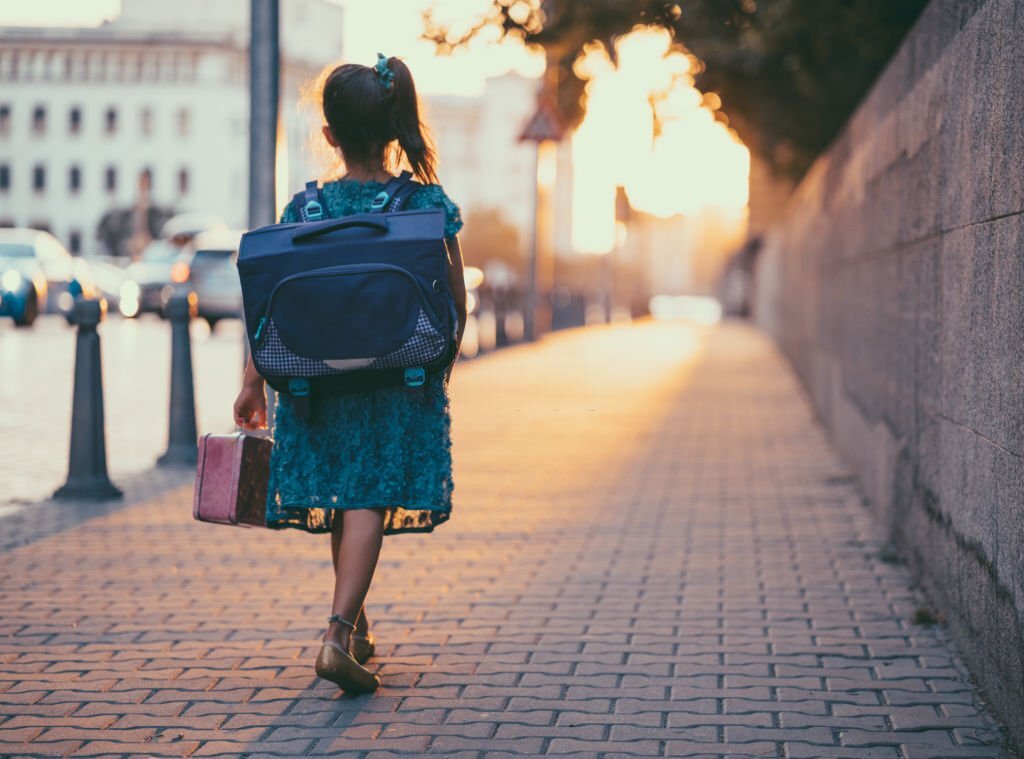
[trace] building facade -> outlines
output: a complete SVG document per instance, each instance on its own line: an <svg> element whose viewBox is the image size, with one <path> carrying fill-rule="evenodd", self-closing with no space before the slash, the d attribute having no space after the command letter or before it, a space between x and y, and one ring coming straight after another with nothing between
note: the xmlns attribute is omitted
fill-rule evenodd
<svg viewBox="0 0 1024 759"><path fill-rule="evenodd" d="M539 80L512 73L488 79L480 97L432 96L425 97L426 117L438 147L440 178L451 197L461 204L464 217L476 210L496 210L517 229L525 253L529 250L534 232L535 198L537 179L536 143L519 141L520 135L536 109ZM549 244L558 255L572 254L571 215L572 168L569 135L557 150L557 169L553 194L553 239Z"/></svg>
<svg viewBox="0 0 1024 759"><path fill-rule="evenodd" d="M220 214L231 227L246 226L248 167L248 2L241 0L159 2L155 0L125 0L120 17L97 28L7 28L0 31L0 226L31 226L51 231L74 252L99 252L95 229L105 212L134 205L141 175L150 173L152 204L180 211L207 211ZM309 115L297 109L300 87L341 54L342 10L325 0L295 0L282 4L281 33L282 60L281 103L287 153L287 187L296 187L315 172L303 137L314 128Z"/></svg>

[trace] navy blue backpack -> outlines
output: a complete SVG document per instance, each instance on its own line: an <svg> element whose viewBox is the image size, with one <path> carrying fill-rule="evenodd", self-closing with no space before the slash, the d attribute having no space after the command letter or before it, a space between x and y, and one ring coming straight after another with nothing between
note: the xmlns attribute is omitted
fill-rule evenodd
<svg viewBox="0 0 1024 759"><path fill-rule="evenodd" d="M268 225L243 234L238 259L248 340L254 367L273 389L291 395L298 414L308 414L310 394L360 392L390 385L423 386L430 375L443 372L456 356L456 320L454 303L447 280L448 256L444 237L445 217L444 209L401 210L411 194L420 187L405 171L375 196L371 212L327 219L316 181L310 183L292 201L303 222Z"/></svg>

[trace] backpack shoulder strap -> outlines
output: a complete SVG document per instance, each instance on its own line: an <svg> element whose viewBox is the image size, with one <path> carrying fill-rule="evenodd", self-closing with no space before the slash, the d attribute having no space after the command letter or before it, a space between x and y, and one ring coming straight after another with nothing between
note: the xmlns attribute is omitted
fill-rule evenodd
<svg viewBox="0 0 1024 759"><path fill-rule="evenodd" d="M378 213L400 210L411 195L420 187L420 183L413 181L411 172L403 171L398 177L394 177L386 183L383 189L374 199L371 205L371 212Z"/></svg>
<svg viewBox="0 0 1024 759"><path fill-rule="evenodd" d="M321 194L316 179L306 183L304 190L297 193L293 196L293 205L302 222L315 221L327 218L326 212L322 202Z"/></svg>
<svg viewBox="0 0 1024 759"><path fill-rule="evenodd" d="M413 194L424 185L416 181L409 179L398 189L394 193L388 207L388 211L398 211L403 209L406 203Z"/></svg>

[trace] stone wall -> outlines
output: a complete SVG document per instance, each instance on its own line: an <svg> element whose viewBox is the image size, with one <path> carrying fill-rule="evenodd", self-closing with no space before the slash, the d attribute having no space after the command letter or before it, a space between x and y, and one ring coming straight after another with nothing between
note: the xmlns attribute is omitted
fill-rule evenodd
<svg viewBox="0 0 1024 759"><path fill-rule="evenodd" d="M933 0L845 129L798 186L781 221L769 231L756 273L755 316L777 339L797 369L840 450L861 478L864 491L953 633L971 669L1018 742L1024 746L1024 158L1024 4L1019 0Z"/></svg>

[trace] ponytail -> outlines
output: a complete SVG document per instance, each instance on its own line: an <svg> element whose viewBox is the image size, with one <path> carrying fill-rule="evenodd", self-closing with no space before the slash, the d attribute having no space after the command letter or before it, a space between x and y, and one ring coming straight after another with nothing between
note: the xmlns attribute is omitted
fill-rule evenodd
<svg viewBox="0 0 1024 759"><path fill-rule="evenodd" d="M387 65L394 76L390 96L391 132L395 137L401 150L417 178L424 183L437 183L435 152L419 115L419 105L412 75L405 63L395 57L387 59Z"/></svg>
<svg viewBox="0 0 1024 759"><path fill-rule="evenodd" d="M404 157L418 180L427 184L437 184L435 152L419 114L419 104L412 76L407 66L399 58L379 56L378 64L372 68L356 64L344 64L333 69L325 79L322 92L322 102L324 117L346 161L380 162L387 171L396 170Z"/></svg>

